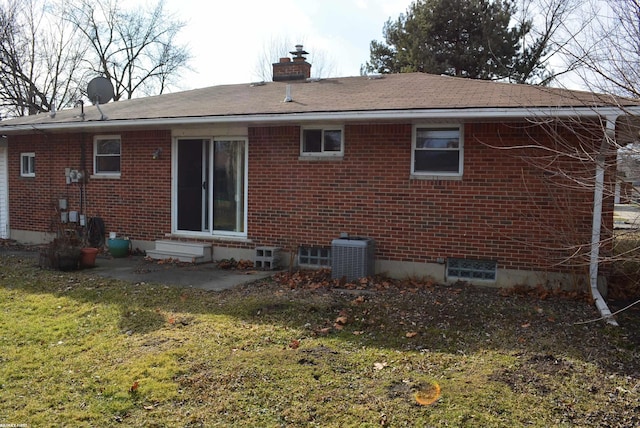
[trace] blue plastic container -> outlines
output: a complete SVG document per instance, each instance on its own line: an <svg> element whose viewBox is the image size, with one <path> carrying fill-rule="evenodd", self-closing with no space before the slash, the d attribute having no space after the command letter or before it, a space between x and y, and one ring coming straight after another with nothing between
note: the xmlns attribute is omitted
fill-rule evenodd
<svg viewBox="0 0 640 428"><path fill-rule="evenodd" d="M108 239L108 246L110 254L115 258L120 258L129 256L129 251L131 243L131 240L125 239L116 238L114 239Z"/></svg>

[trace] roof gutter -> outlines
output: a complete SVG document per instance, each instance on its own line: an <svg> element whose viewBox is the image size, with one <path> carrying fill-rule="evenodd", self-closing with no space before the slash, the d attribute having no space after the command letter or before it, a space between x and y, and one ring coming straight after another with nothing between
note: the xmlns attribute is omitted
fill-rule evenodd
<svg viewBox="0 0 640 428"><path fill-rule="evenodd" d="M147 127L166 127L190 125L236 124L247 123L274 124L286 122L358 121L443 120L485 120L551 117L600 117L620 114L624 111L631 110L640 115L640 107L635 106L628 109L621 107L595 107L489 108L451 109L428 109L320 112L306 112L274 114L221 115L213 116L193 116L170 118L90 120L69 122L35 123L28 123L13 125L3 125L0 121L0 132L5 133L11 132L48 131L69 131L96 128L105 129Z"/></svg>

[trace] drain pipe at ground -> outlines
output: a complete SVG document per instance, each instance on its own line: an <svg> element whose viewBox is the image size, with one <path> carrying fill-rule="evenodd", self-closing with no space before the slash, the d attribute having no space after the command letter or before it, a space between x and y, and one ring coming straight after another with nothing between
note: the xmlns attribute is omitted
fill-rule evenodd
<svg viewBox="0 0 640 428"><path fill-rule="evenodd" d="M612 116L606 116L606 126L601 147L596 159L596 164L594 194L594 202L590 259L590 284L591 294L596 306L604 320L609 324L614 326L618 326L617 322L614 318L598 288L599 253L601 237L602 205L603 202L606 149L614 143L615 137L615 122L616 118Z"/></svg>

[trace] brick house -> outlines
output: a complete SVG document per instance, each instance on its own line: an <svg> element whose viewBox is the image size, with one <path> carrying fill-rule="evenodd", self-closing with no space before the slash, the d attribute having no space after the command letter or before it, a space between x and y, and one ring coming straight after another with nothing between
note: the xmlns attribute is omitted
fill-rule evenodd
<svg viewBox="0 0 640 428"><path fill-rule="evenodd" d="M399 276L432 277L438 281L466 281L498 285L563 283L569 274L588 274L586 269L562 262L577 253L591 260L591 276L597 278L599 237L613 225L613 199L604 191L611 185L594 163L587 167L568 156L551 159L548 154L570 145L594 153L610 138L625 138L620 129L630 127L622 112L637 111L640 103L601 97L590 93L413 73L310 80L310 67L301 48L274 65L274 82L213 87L71 109L0 122L0 133L7 138L0 146L0 166L7 165L0 177L0 197L3 183L8 192L4 206L4 235L25 243L45 243L53 237L52 221L59 219L59 199L66 199L69 211L103 219L107 230L129 237L135 247L152 252L158 241L200 242L213 249L213 258L253 259L257 247L281 248L285 264L329 265L332 241L343 234L370 238L375 244L375 272ZM565 185L575 175L592 181L582 189ZM588 243L577 251L575 243Z"/></svg>

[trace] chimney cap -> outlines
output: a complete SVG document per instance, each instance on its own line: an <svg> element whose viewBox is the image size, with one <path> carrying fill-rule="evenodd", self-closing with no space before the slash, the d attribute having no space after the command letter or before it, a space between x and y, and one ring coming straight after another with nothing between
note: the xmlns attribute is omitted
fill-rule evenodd
<svg viewBox="0 0 640 428"><path fill-rule="evenodd" d="M308 55L309 53L304 50L302 44L299 44L295 46L296 50L289 52L294 56L294 60L298 58L300 58L305 59L303 55Z"/></svg>

